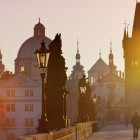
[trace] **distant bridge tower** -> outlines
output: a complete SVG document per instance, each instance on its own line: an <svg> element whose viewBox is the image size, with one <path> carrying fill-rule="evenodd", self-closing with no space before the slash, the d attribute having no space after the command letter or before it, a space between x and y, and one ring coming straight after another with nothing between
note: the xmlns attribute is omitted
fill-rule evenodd
<svg viewBox="0 0 140 140"><path fill-rule="evenodd" d="M131 109L130 111L134 109L138 109L138 108L140 104L140 17L140 3L137 2L136 5L136 7L134 21L132 33L132 35L133 36L129 37L128 32L128 27L125 26L124 32L123 43L124 56L125 64L125 99L127 107Z"/></svg>

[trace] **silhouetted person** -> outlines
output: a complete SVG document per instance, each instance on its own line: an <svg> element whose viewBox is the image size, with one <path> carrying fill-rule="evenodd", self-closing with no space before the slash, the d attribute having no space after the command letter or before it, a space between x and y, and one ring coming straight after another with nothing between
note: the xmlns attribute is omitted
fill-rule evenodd
<svg viewBox="0 0 140 140"><path fill-rule="evenodd" d="M140 123L140 118L137 113L138 112L134 111L134 115L133 115L131 120L133 127L133 138L136 138L137 140L138 136L138 131Z"/></svg>

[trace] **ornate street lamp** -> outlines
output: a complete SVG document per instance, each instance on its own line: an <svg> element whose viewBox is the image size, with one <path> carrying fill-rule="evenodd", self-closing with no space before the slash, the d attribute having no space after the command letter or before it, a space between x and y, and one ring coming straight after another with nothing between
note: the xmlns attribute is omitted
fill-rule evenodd
<svg viewBox="0 0 140 140"><path fill-rule="evenodd" d="M97 97L93 97L93 103L97 103L96 102L98 98Z"/></svg>
<svg viewBox="0 0 140 140"><path fill-rule="evenodd" d="M83 83L80 85L80 89L81 93L86 93L86 85L87 84Z"/></svg>
<svg viewBox="0 0 140 140"><path fill-rule="evenodd" d="M86 77L84 74L83 76L79 81L79 85L78 83L79 87L79 92L78 107L78 122L85 122L89 120L88 114L87 110L88 112L88 93L87 95L88 89L88 85L86 81Z"/></svg>
<svg viewBox="0 0 140 140"><path fill-rule="evenodd" d="M39 127L37 128L38 132L45 132L47 131L46 128L47 130L46 125L47 120L46 111L46 101L45 86L45 82L44 82L46 74L45 72L47 68L48 64L49 57L50 53L50 51L46 48L44 40L42 40L40 49L37 49L35 52L37 58L39 70L40 70L41 80L42 78L42 110L41 119L39 121Z"/></svg>

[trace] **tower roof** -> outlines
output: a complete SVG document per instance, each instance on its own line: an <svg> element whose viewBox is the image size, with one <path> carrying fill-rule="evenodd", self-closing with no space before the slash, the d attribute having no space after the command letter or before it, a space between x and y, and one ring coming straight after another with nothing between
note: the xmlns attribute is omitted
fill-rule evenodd
<svg viewBox="0 0 140 140"><path fill-rule="evenodd" d="M132 37L136 37L140 38L140 16L139 18L140 14L140 4L138 1L136 4L135 15L134 19L133 28Z"/></svg>
<svg viewBox="0 0 140 140"><path fill-rule="evenodd" d="M79 50L79 48L78 44L79 46L79 41L77 41L77 53L75 58L78 59L82 58L80 56Z"/></svg>
<svg viewBox="0 0 140 140"><path fill-rule="evenodd" d="M112 47L112 41L110 41L110 51L109 58L113 59L114 57L113 58Z"/></svg>
<svg viewBox="0 0 140 140"><path fill-rule="evenodd" d="M77 51L75 59L76 57L76 65L73 66L74 71L75 70L79 70L77 71L82 70L83 70L84 67L80 64L80 57L81 59L79 51L79 47L78 44L79 46L79 41L77 41Z"/></svg>

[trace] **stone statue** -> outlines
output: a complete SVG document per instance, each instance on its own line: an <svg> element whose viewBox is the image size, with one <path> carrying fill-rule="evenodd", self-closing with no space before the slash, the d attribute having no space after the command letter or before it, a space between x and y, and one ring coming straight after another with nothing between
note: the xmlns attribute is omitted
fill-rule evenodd
<svg viewBox="0 0 140 140"><path fill-rule="evenodd" d="M49 45L50 55L49 59L47 72L46 87L45 92L46 90L46 111L47 117L48 123L47 121L47 126L49 130L57 129L67 127L69 122L68 118L67 120L66 109L66 102L67 96L69 93L65 87L67 78L66 73L67 68L65 66L65 60L63 56L61 55L62 53L61 46L62 48L61 39L61 34L56 34L55 38L54 39Z"/></svg>
<svg viewBox="0 0 140 140"><path fill-rule="evenodd" d="M56 34L55 39L51 42L49 46L50 52L50 56L48 64L47 81L47 88L50 89L63 89L65 86L67 78L66 74L66 70L67 68L65 66L65 60L63 56L61 55L62 53L61 46L62 48L61 39L61 34Z"/></svg>

